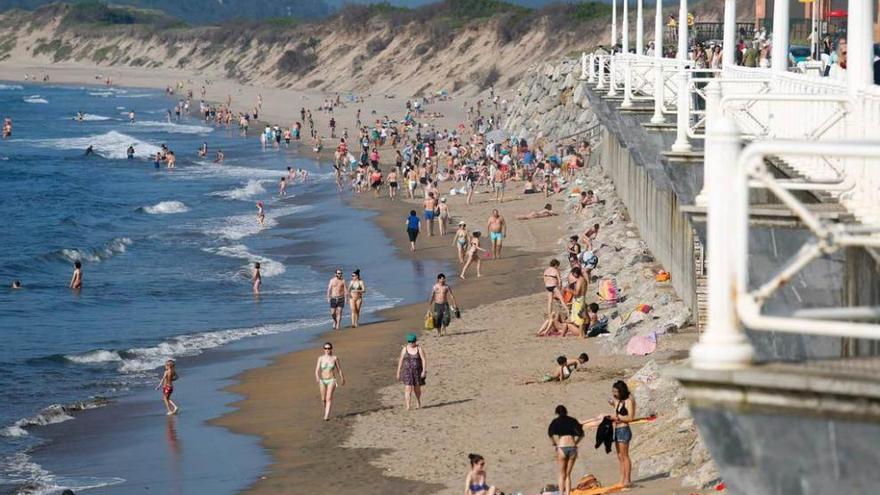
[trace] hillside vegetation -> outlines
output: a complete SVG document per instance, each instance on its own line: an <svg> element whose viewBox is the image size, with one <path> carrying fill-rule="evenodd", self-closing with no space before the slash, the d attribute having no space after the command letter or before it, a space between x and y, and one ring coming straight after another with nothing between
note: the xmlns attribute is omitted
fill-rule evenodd
<svg viewBox="0 0 880 495"><path fill-rule="evenodd" d="M227 78L247 83L290 88L416 95L442 90L465 94L478 92L492 85L509 88L518 82L529 66L550 61L607 43L610 29L610 6L597 2L551 5L535 10L498 0L449 0L409 10L388 4L348 5L326 20L308 21L286 17L208 26L188 26L163 12L91 2L75 4L52 4L32 12L12 11L0 15L0 59L29 66L70 61L89 65L179 69L202 79ZM710 0L703 4L720 4L722 0Z"/></svg>
<svg viewBox="0 0 880 495"><path fill-rule="evenodd" d="M31 12L13 11L0 16L0 59L26 60L35 63L77 62L87 64L181 69L209 78L223 77L249 83L306 89L370 91L412 95L433 91L475 92L494 84L506 86L516 83L529 65L595 44L607 29L608 5L594 3L548 6L537 11L496 0L449 0L415 9L406 9L384 4L346 6L327 20L307 22L286 18L190 27L159 11L107 5L94 2L73 5L55 4Z"/></svg>

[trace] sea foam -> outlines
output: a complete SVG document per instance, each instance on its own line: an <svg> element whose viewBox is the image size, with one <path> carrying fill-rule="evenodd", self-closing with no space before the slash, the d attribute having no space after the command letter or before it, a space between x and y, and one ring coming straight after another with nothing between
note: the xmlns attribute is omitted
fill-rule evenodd
<svg viewBox="0 0 880 495"><path fill-rule="evenodd" d="M68 248L62 249L57 253L69 262L82 261L86 261L94 263L104 261L118 254L124 253L133 242L130 238L124 237L116 238L110 241L102 247L97 249L84 249Z"/></svg>
<svg viewBox="0 0 880 495"><path fill-rule="evenodd" d="M22 100L27 103L38 104L46 104L50 103L44 98L43 98L39 95L33 95L26 97Z"/></svg>
<svg viewBox="0 0 880 495"><path fill-rule="evenodd" d="M55 149L85 151L87 147L91 145L96 153L106 158L113 159L127 159L127 149L130 145L134 147L137 157L148 157L159 152L161 148L157 146L116 131L109 132L85 137L73 138L48 139L35 141L37 145L43 146Z"/></svg>
<svg viewBox="0 0 880 495"><path fill-rule="evenodd" d="M146 206L138 209L146 213L155 215L160 214L168 214L181 213L189 211L189 207L182 202L178 201L164 201L151 206Z"/></svg>
<svg viewBox="0 0 880 495"><path fill-rule="evenodd" d="M267 181L251 179L244 186L230 190L211 193L211 195L235 200L243 200L252 198L259 195L265 195L268 191L261 185Z"/></svg>
<svg viewBox="0 0 880 495"><path fill-rule="evenodd" d="M135 128L141 128L152 131L185 134L205 134L213 132L213 128L199 125L181 124L171 122L151 121L137 121L133 124Z"/></svg>
<svg viewBox="0 0 880 495"><path fill-rule="evenodd" d="M238 244L230 246L225 246L214 248L204 248L205 251L227 257L246 260L249 262L241 267L241 275L250 276L254 261L261 263L261 275L268 278L282 274L286 272L285 266L279 262L263 256L252 254L245 245Z"/></svg>

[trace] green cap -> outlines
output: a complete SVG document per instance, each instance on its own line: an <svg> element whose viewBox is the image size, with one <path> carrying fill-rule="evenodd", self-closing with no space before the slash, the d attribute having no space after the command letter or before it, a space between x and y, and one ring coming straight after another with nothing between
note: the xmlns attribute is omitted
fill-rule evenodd
<svg viewBox="0 0 880 495"><path fill-rule="evenodd" d="M407 339L406 339L408 343L413 343L417 341L417 335L414 333L410 333L407 335Z"/></svg>

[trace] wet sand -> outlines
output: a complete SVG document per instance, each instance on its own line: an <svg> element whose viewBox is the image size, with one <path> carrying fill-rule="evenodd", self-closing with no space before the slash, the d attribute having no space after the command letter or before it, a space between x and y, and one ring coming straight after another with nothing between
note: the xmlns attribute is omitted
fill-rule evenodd
<svg viewBox="0 0 880 495"><path fill-rule="evenodd" d="M393 384L397 358L406 333L413 332L423 335L422 325L427 304L417 303L380 312L383 322L326 334L316 341L314 349L281 356L268 366L246 372L239 377L241 383L228 389L244 396L244 400L231 404L239 410L213 422L236 432L260 436L273 461L264 477L254 485L248 493L340 493L344 490L355 490L359 493L434 493L443 487L386 475L370 461L383 454L383 450L341 448L357 416L388 408L379 401L378 390ZM483 261L484 277L461 282L455 271L458 264L451 246L451 236L419 237L418 251L410 255L403 227L404 219L413 205L402 202L381 201L365 196L354 200L355 206L376 209L381 213L375 220L395 242L404 260L411 256L414 263L427 259L449 260L452 270L447 273L465 320L469 310L478 306L531 293L539 273L537 258L533 253L507 251L500 261ZM337 391L332 419L328 422L321 421L321 404L314 378L314 364L320 353L318 344L326 340L331 341L346 373L347 383ZM431 349L427 346L428 376L423 398L424 409L441 410L455 403L432 399L431 390L434 374L444 372L431 366ZM450 339L458 338L458 322L452 322ZM419 442L419 432L413 431L412 442ZM399 403L398 407L402 408L402 385ZM426 273L433 281L436 273ZM364 305L370 304L368 294Z"/></svg>

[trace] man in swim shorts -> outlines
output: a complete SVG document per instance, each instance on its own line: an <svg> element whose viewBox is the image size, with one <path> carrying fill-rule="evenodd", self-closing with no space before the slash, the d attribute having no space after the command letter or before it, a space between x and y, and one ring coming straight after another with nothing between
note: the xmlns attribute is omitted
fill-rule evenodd
<svg viewBox="0 0 880 495"><path fill-rule="evenodd" d="M506 221L500 214L499 209L493 209L491 214L488 219L487 229L489 233L492 246L492 253L493 259L497 259L501 257L502 242L507 232Z"/></svg>
<svg viewBox="0 0 880 495"><path fill-rule="evenodd" d="M441 273L437 277L437 282L433 287L428 303L428 308L432 313L434 326L440 336L447 327L451 320L452 309L458 307L453 293L451 287L446 284L446 278L445 274ZM450 300L452 303L452 308L449 305Z"/></svg>
<svg viewBox="0 0 880 495"><path fill-rule="evenodd" d="M430 191L424 201L424 218L428 227L428 236L434 236L434 219L436 215L437 206L437 200L434 193Z"/></svg>
<svg viewBox="0 0 880 495"><path fill-rule="evenodd" d="M330 308L330 314L333 321L333 330L340 330L343 307L344 309L346 292L345 287L345 282L343 278L343 273L341 269L337 269L333 278L330 279L327 290L327 297Z"/></svg>

